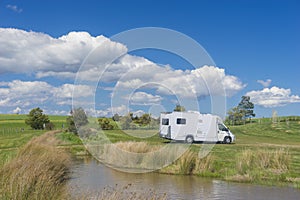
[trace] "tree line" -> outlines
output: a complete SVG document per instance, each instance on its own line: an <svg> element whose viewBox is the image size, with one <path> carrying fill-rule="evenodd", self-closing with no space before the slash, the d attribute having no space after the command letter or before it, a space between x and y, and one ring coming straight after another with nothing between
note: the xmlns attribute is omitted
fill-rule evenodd
<svg viewBox="0 0 300 200"><path fill-rule="evenodd" d="M158 128L160 119L153 118L150 114L146 113L140 116L134 116L132 112L124 116L120 116L119 114L115 114L110 118L104 117L98 118L98 123L102 130L106 130L121 129L126 130L126 129L149 128ZM241 100L238 105L229 110L225 122L231 125L237 125L244 124L250 121L252 117L255 117L254 108L254 104L250 100L250 96L242 96ZM43 114L43 110L38 107L31 110L27 116L25 123L33 129L42 129L53 130L55 126L49 119L47 115ZM76 108L71 111L71 115L67 117L66 122L68 131L77 134L77 128L88 124L88 118L83 108ZM177 104L173 111L179 112L183 112L186 110L184 106Z"/></svg>

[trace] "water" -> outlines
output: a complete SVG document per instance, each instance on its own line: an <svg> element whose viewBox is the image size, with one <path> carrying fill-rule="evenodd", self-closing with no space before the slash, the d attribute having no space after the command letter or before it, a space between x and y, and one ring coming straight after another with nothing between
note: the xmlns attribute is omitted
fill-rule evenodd
<svg viewBox="0 0 300 200"><path fill-rule="evenodd" d="M167 193L168 199L194 199L217 200L227 200L247 199L255 200L296 199L300 199L300 190L288 187L275 187L259 186L247 184L232 183L223 181L193 176L179 176L154 173L136 174L125 173L114 170L105 166L91 158L87 157L75 160L72 170L72 177L68 184L72 194L76 195L85 193L88 191L91 193L100 193L104 188L111 187L125 186L131 184L130 190L138 192L145 192L150 188L156 191L157 194L162 194Z"/></svg>

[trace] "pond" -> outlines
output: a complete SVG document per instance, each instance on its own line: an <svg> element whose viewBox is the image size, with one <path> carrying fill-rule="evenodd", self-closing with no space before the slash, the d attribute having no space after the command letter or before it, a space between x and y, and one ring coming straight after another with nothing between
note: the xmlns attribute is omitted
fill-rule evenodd
<svg viewBox="0 0 300 200"><path fill-rule="evenodd" d="M289 187L281 187L259 186L250 184L246 184L227 182L214 179L191 176L167 175L166 174L150 173L137 174L120 172L105 166L90 157L82 157L74 160L72 171L72 176L68 183L68 187L73 195L78 195L86 193L101 193L105 187L120 187L128 185L131 185L129 190L136 192L147 192L150 188L156 192L156 194L167 194L167 199L196 199L215 200L238 199L264 200L285 199L299 199L300 195L300 190Z"/></svg>

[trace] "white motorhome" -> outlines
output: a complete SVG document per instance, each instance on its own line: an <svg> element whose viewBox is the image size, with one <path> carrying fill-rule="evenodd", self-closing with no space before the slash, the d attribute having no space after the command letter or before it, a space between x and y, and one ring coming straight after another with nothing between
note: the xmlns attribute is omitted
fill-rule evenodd
<svg viewBox="0 0 300 200"><path fill-rule="evenodd" d="M229 144L235 140L235 136L231 132L223 123L223 120L219 116L208 114L201 114L195 111L188 111L186 112L169 112L161 113L160 118L160 137L172 140L180 141L184 141L188 143L191 143L199 141L208 142L220 142Z"/></svg>

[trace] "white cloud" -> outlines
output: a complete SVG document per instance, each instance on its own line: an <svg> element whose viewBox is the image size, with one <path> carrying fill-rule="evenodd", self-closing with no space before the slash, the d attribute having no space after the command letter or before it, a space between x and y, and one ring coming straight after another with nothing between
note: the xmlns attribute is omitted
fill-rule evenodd
<svg viewBox="0 0 300 200"><path fill-rule="evenodd" d="M133 113L133 116L141 117L144 113L145 115L145 111L142 110L138 110L131 113Z"/></svg>
<svg viewBox="0 0 300 200"><path fill-rule="evenodd" d="M108 111L113 114L117 114L116 113L122 116L127 115L129 112L129 108L125 105L119 105L121 106L117 106L109 108Z"/></svg>
<svg viewBox="0 0 300 200"><path fill-rule="evenodd" d="M67 116L65 115L70 115L70 111L62 110L55 110L49 109L51 110L45 109L44 108L44 113L48 115L62 115Z"/></svg>
<svg viewBox="0 0 300 200"><path fill-rule="evenodd" d="M4 98L1 98L0 101L0 106L8 106L6 105L10 102L10 98L8 97Z"/></svg>
<svg viewBox="0 0 300 200"><path fill-rule="evenodd" d="M93 92L90 86L84 85L76 85L76 86L73 84L65 84L61 86L56 88L53 88L52 92L55 97L58 98L70 98L74 97L75 98L85 96L89 96L93 95ZM73 93L74 88L74 86L77 91L76 93ZM72 96L75 95L77 96Z"/></svg>
<svg viewBox="0 0 300 200"><path fill-rule="evenodd" d="M58 38L54 38L46 34L36 32L10 28L0 28L0 73L10 72L17 73L37 73L37 77L43 77L51 75L57 75L73 77L71 73L76 73L85 58L94 48L97 54L97 58L94 63L91 57L91 63L86 63L90 68L101 67L116 56L121 54L126 53L127 49L124 45L114 42L103 36L92 37L88 32L72 32Z"/></svg>
<svg viewBox="0 0 300 200"><path fill-rule="evenodd" d="M40 104L48 100L49 96L51 95L50 92L52 88L52 86L45 82L35 81L27 81L13 80L15 81L3 83L1 88L0 89L0 94L1 98L0 102L0 106L10 107L23 106L28 106L35 103Z"/></svg>
<svg viewBox="0 0 300 200"><path fill-rule="evenodd" d="M132 96L128 97L125 98L130 101L132 105L148 105L159 104L161 102L162 98L162 97L158 95L154 95L144 92L134 92Z"/></svg>
<svg viewBox="0 0 300 200"><path fill-rule="evenodd" d="M297 95L292 95L290 89L288 89L280 88L275 86L271 88L264 88L263 90L255 91L251 91L246 93L246 96L250 96L251 100L254 104L259 105L265 107L275 107L284 106L288 104L295 103L300 103L300 97Z"/></svg>
<svg viewBox="0 0 300 200"><path fill-rule="evenodd" d="M14 80L11 82L2 82L0 86L0 106L5 107L27 107L49 103L49 104L66 105L71 105L72 94L74 86L73 84L64 84L60 86L56 87L42 81L28 81ZM81 96L82 97L87 97L92 95L92 91L89 86L85 85L76 85L76 89Z"/></svg>
<svg viewBox="0 0 300 200"><path fill-rule="evenodd" d="M245 87L245 86L237 77L225 74L225 69L212 66L205 66L192 70L174 70L169 65L164 66L158 65L142 57L135 56L126 54L127 49L125 45L113 41L103 36L92 37L88 32L72 32L58 38L54 38L46 34L9 28L0 28L0 73L10 72L21 73L33 73L37 78L41 78L50 76L55 77L74 79L79 68L88 54L93 50L93 52L83 66L78 78L84 80L91 81L95 81L110 82L114 82L118 81L118 86L123 86L129 88L138 87L144 84L151 82L156 84L157 91L163 93L170 92L186 96L194 96L221 95L231 96ZM116 60L113 59L124 54L125 55Z"/></svg>
<svg viewBox="0 0 300 200"><path fill-rule="evenodd" d="M257 80L258 84L259 83L265 88L269 87L272 81L271 79L267 79L266 81L261 80Z"/></svg>
<svg viewBox="0 0 300 200"><path fill-rule="evenodd" d="M100 78L100 82L108 83L109 87L113 92L117 89L136 89L141 88L152 89L152 94L144 92L134 93L130 100L132 104L139 105L148 105L160 103L163 95L175 94L185 97L197 97L211 95L231 96L245 87L238 77L226 74L224 69L213 66L205 66L192 70L176 70L167 65L162 66L152 62L142 57L126 54L127 50L125 45L115 42L103 36L92 36L86 32L72 32L57 38L52 37L47 34L10 28L0 28L0 74L7 73L24 73L33 74L37 78L51 77L74 80L80 67L84 61L83 67L79 76L79 84L76 88L76 98L91 96L93 92L91 86L85 85L84 81L95 82ZM0 106L20 107L25 108L35 104L52 103L58 105L70 105L74 86L73 84L65 84L56 87L46 82L40 81L20 81L16 80L11 82L0 82ZM126 114L128 110L124 105L108 110L103 110L101 114L108 114L115 110L113 113ZM87 102L76 99L79 105L90 104ZM120 55L125 55L115 60L114 59ZM120 99L127 94L123 92ZM117 83L114 89L110 86ZM87 55L90 55L89 59L85 60ZM92 50L94 54L89 54ZM154 90L157 94L153 93Z"/></svg>
<svg viewBox="0 0 300 200"><path fill-rule="evenodd" d="M22 109L20 107L18 107L16 108L12 111L14 114L17 114L21 113Z"/></svg>
<svg viewBox="0 0 300 200"><path fill-rule="evenodd" d="M24 10L20 8L17 7L19 6L13 5L8 4L7 6L6 4L6 8L7 8L15 12L20 13Z"/></svg>
<svg viewBox="0 0 300 200"><path fill-rule="evenodd" d="M231 96L245 87L246 85L241 82L237 77L230 75L225 75L225 70L214 66L205 66L192 70L174 70L168 66L159 66L153 63L152 65L148 65L141 67L133 69L126 74L122 76L118 82L117 87L125 88L129 88L133 89L143 87L156 88L158 93L163 94L171 94L180 95L186 97L195 97L212 95Z"/></svg>

